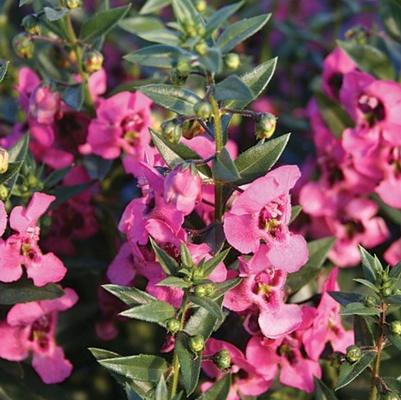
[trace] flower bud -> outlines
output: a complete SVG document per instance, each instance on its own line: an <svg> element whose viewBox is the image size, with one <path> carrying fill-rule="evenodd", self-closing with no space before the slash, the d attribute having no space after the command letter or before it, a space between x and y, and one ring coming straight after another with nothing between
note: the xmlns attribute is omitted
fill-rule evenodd
<svg viewBox="0 0 401 400"><path fill-rule="evenodd" d="M189 346L192 351L196 353L200 353L204 348L205 342L203 336L199 335L196 335L189 338Z"/></svg>
<svg viewBox="0 0 401 400"><path fill-rule="evenodd" d="M1 184L0 185L0 199L1 201L5 201L7 199L9 192L8 188L5 185Z"/></svg>
<svg viewBox="0 0 401 400"><path fill-rule="evenodd" d="M240 64L240 58L238 54L234 53L230 53L226 55L224 59L224 63L227 68L231 70L235 70L239 68Z"/></svg>
<svg viewBox="0 0 401 400"><path fill-rule="evenodd" d="M390 327L390 331L395 335L400 336L401 334L401 321L397 321L399 320L391 322Z"/></svg>
<svg viewBox="0 0 401 400"><path fill-rule="evenodd" d="M200 101L194 105L194 109L196 116L204 120L205 120L209 119L212 113L212 108L210 104L206 101Z"/></svg>
<svg viewBox="0 0 401 400"><path fill-rule="evenodd" d="M191 71L191 66L188 58L186 57L180 57L177 61L176 70L179 75L183 78L187 78Z"/></svg>
<svg viewBox="0 0 401 400"><path fill-rule="evenodd" d="M9 155L6 149L0 147L0 174L5 174L3 173L7 172L9 164Z"/></svg>
<svg viewBox="0 0 401 400"><path fill-rule="evenodd" d="M206 29L204 25L200 24L197 27L197 36L202 37L206 34Z"/></svg>
<svg viewBox="0 0 401 400"><path fill-rule="evenodd" d="M345 34L346 39L354 42L360 45L364 45L368 42L371 35L367 28L363 26L356 26L346 31Z"/></svg>
<svg viewBox="0 0 401 400"><path fill-rule="evenodd" d="M180 140L182 135L182 129L181 125L176 119L172 119L164 122L161 124L162 136L170 142L173 143L179 143Z"/></svg>
<svg viewBox="0 0 401 400"><path fill-rule="evenodd" d="M184 20L182 24L185 32L188 37L196 37L197 35L197 28L194 22L190 20Z"/></svg>
<svg viewBox="0 0 401 400"><path fill-rule="evenodd" d="M175 334L176 333L180 330L181 326L179 321L177 319L173 318L166 320L166 325L167 329L171 334Z"/></svg>
<svg viewBox="0 0 401 400"><path fill-rule="evenodd" d="M196 9L199 13L203 13L207 8L207 2L204 0L195 0L194 3Z"/></svg>
<svg viewBox="0 0 401 400"><path fill-rule="evenodd" d="M28 15L24 17L22 21L22 25L27 33L34 35L40 35L41 33L41 27L37 18L33 15Z"/></svg>
<svg viewBox="0 0 401 400"><path fill-rule="evenodd" d="M208 51L208 47L206 41L202 40L196 44L194 48L197 53L202 56L206 55Z"/></svg>
<svg viewBox="0 0 401 400"><path fill-rule="evenodd" d="M230 368L231 364L231 355L229 351L225 349L224 349L222 350L221 350L213 356L213 361L218 368L224 370Z"/></svg>
<svg viewBox="0 0 401 400"><path fill-rule="evenodd" d="M100 70L102 67L104 59L103 54L96 50L91 50L86 52L85 53L83 57L83 65L85 72L91 74Z"/></svg>
<svg viewBox="0 0 401 400"><path fill-rule="evenodd" d="M34 50L34 45L30 37L25 33L20 33L13 38L13 47L15 52L18 57L28 59L32 58Z"/></svg>
<svg viewBox="0 0 401 400"><path fill-rule="evenodd" d="M81 7L82 3L82 0L66 0L65 3L66 7L71 10L74 9Z"/></svg>
<svg viewBox="0 0 401 400"><path fill-rule="evenodd" d="M277 119L273 114L269 113L265 113L257 120L256 127L256 135L257 139L268 139L273 135L276 128Z"/></svg>
<svg viewBox="0 0 401 400"><path fill-rule="evenodd" d="M176 68L174 68L173 70L172 68L170 75L170 79L173 84L174 85L179 86L184 84L186 80L187 76L184 76L178 72Z"/></svg>
<svg viewBox="0 0 401 400"><path fill-rule="evenodd" d="M391 287L385 287L382 289L382 293L384 297L387 297L392 295L393 293L393 291Z"/></svg>
<svg viewBox="0 0 401 400"><path fill-rule="evenodd" d="M364 302L367 307L375 307L377 305L377 301L375 297L373 296L366 296L365 300Z"/></svg>
<svg viewBox="0 0 401 400"><path fill-rule="evenodd" d="M202 284L195 287L194 292L196 296L201 297L207 297L212 295L214 291L214 287L213 284L208 283L206 284Z"/></svg>
<svg viewBox="0 0 401 400"><path fill-rule="evenodd" d="M346 352L346 358L349 363L354 363L358 361L359 361L362 356L362 352L359 346L355 345L350 345L352 346L347 347Z"/></svg>

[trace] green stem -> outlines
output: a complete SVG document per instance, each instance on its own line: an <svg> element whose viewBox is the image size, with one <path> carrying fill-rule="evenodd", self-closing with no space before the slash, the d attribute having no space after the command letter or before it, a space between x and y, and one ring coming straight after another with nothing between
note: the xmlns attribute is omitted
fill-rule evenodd
<svg viewBox="0 0 401 400"><path fill-rule="evenodd" d="M222 127L221 116L220 110L217 101L211 94L210 99L210 103L212 107L212 111L214 122L215 141L216 147L216 156L221 152L224 147L224 143ZM215 220L219 222L221 221L223 213L223 183L217 180L215 182Z"/></svg>
<svg viewBox="0 0 401 400"><path fill-rule="evenodd" d="M376 384L377 379L379 379L381 358L382 352L384 346L385 338L385 334L384 329L386 322L386 317L387 303L382 302L381 306L381 310L379 322L379 336L376 342L376 348L377 354L373 365L372 372L371 385L371 389L370 393L369 400L378 400L378 390Z"/></svg>

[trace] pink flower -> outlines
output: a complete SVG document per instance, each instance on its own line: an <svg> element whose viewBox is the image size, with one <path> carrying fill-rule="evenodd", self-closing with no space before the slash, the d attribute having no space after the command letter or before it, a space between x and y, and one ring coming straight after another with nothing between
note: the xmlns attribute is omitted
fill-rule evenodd
<svg viewBox="0 0 401 400"><path fill-rule="evenodd" d="M277 338L294 331L298 328L302 321L302 313L301 309L297 304L284 304L284 290L286 275L284 271L267 267L264 252L266 246L262 246L249 262L240 257L240 274L243 278L240 284L228 292L224 298L224 306L232 311L254 313L255 311L259 313L258 322L260 329L266 337L273 338Z"/></svg>
<svg viewBox="0 0 401 400"><path fill-rule="evenodd" d="M150 110L151 100L139 92L135 93L123 92L106 99L100 100L96 110L97 118L90 123L87 141L89 142L80 149L85 153L92 152L106 159L114 159L118 157L122 151L139 159L143 158L144 149L150 140L148 129L150 125Z"/></svg>
<svg viewBox="0 0 401 400"><path fill-rule="evenodd" d="M60 95L56 92L52 92L49 87L45 86L37 86L33 92L29 100L29 110L30 116L40 124L48 125L53 123L60 108L61 104L61 100Z"/></svg>
<svg viewBox="0 0 401 400"><path fill-rule="evenodd" d="M229 371L232 375L233 382L226 400L239 400L244 396L257 396L267 391L272 384L272 379L265 379L257 365L248 361L240 350L230 343L220 340L211 338L207 341L205 350L203 354L204 357L211 357L223 349L229 351L231 358L232 364ZM202 362L202 368L207 375L212 378L221 379L223 374L214 364L211 360L206 360ZM201 386L202 391L206 391L211 385L208 381Z"/></svg>
<svg viewBox="0 0 401 400"><path fill-rule="evenodd" d="M32 365L43 381L48 384L63 382L71 373L73 365L65 358L63 349L56 344L55 339L55 334L58 312L66 310L70 308L78 301L78 297L74 290L66 288L63 296L54 300L46 300L14 305L8 313L6 321L0 322L0 335L2 339L0 343L0 357L12 361L21 361L26 359L31 352L33 354Z"/></svg>
<svg viewBox="0 0 401 400"><path fill-rule="evenodd" d="M384 259L392 266L394 266L400 262L401 260L401 239L399 239L394 242L391 245L386 251L384 255Z"/></svg>
<svg viewBox="0 0 401 400"><path fill-rule="evenodd" d="M248 343L246 350L246 359L253 365L257 366L257 370L268 380L274 379L280 367L280 382L284 385L299 389L312 394L314 388L314 377L321 378L321 371L319 363L304 357L301 351L301 342L296 338L290 336L276 340L270 340L262 337L254 336Z"/></svg>
<svg viewBox="0 0 401 400"><path fill-rule="evenodd" d="M3 201L0 200L0 237L4 234L7 224L7 215Z"/></svg>
<svg viewBox="0 0 401 400"><path fill-rule="evenodd" d="M50 204L54 201L55 197L42 193L37 192L33 195L31 200L27 207L17 206L11 212L9 220L10 226L16 233L13 234L4 241L0 239L0 281L5 282L12 282L18 280L22 274L22 264L26 269L28 277L31 278L36 286L43 286L50 282L58 282L64 277L66 270L61 260L52 253L43 254L38 245L40 230L38 226L38 220L46 211Z"/></svg>
<svg viewBox="0 0 401 400"><path fill-rule="evenodd" d="M243 193L239 194L234 200L230 211L226 212L224 218L224 231L228 242L235 248L243 253L256 252L259 248L262 239L267 245L266 257L271 265L289 272L297 271L307 261L308 253L305 239L301 235L293 234L289 231L288 225L291 217L291 208L289 190L293 188L300 175L299 169L294 166L283 166L272 171L261 178L257 179L248 186Z"/></svg>
<svg viewBox="0 0 401 400"><path fill-rule="evenodd" d="M201 197L202 181L195 169L188 165L189 166L178 166L168 174L164 181L164 198L166 202L174 204L178 211L184 212L184 215L189 215L194 209L196 204L200 201Z"/></svg>
<svg viewBox="0 0 401 400"><path fill-rule="evenodd" d="M318 307L312 326L305 331L302 338L306 352L311 359L318 360L325 347L326 343L330 343L334 351L345 353L348 346L354 343L353 331L347 331L343 328L340 316L340 304L335 301L329 294L330 291L339 291L337 280L338 268L333 268L323 287L321 300Z"/></svg>

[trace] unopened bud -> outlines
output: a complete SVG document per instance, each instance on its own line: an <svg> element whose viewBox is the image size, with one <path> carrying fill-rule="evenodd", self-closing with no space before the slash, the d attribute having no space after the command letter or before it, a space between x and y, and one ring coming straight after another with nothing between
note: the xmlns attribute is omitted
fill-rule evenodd
<svg viewBox="0 0 401 400"><path fill-rule="evenodd" d="M28 15L24 17L22 21L22 25L27 33L34 35L40 35L41 33L41 27L37 18L33 15Z"/></svg>
<svg viewBox="0 0 401 400"><path fill-rule="evenodd" d="M82 0L66 0L65 3L66 7L71 10L74 9L81 7L82 3Z"/></svg>
<svg viewBox="0 0 401 400"><path fill-rule="evenodd" d="M355 345L350 345L352 346L347 347L346 352L346 358L349 363L354 363L358 361L359 361L362 356L362 352L359 346Z"/></svg>
<svg viewBox="0 0 401 400"><path fill-rule="evenodd" d="M196 44L194 48L197 53L202 56L206 55L208 51L208 46L206 42L207 41L201 40Z"/></svg>
<svg viewBox="0 0 401 400"><path fill-rule="evenodd" d="M214 288L213 284L207 283L206 284L202 284L195 287L194 292L196 296L201 297L207 297L213 294L214 290Z"/></svg>
<svg viewBox="0 0 401 400"><path fill-rule="evenodd" d="M85 53L83 57L83 66L85 71L90 74L94 73L98 71L102 68L104 59L103 54L96 50L92 50L85 52Z"/></svg>
<svg viewBox="0 0 401 400"><path fill-rule="evenodd" d="M168 331L173 334L177 333L180 329L180 323L177 319L173 318L167 320L166 325Z"/></svg>
<svg viewBox="0 0 401 400"><path fill-rule="evenodd" d="M209 119L212 113L212 108L210 104L206 101L200 101L194 105L194 109L196 116L204 120L205 120Z"/></svg>
<svg viewBox="0 0 401 400"><path fill-rule="evenodd" d="M224 349L216 353L213 357L213 361L218 368L224 370L230 368L231 364L231 355L229 351L225 349Z"/></svg>
<svg viewBox="0 0 401 400"><path fill-rule="evenodd" d="M196 335L189 338L189 346L192 351L196 353L200 353L204 348L205 342L203 336L199 335Z"/></svg>
<svg viewBox="0 0 401 400"><path fill-rule="evenodd" d="M195 0L194 3L196 9L199 13L203 13L207 8L207 2L204 0Z"/></svg>
<svg viewBox="0 0 401 400"><path fill-rule="evenodd" d="M384 297L388 297L392 295L393 293L393 291L391 287L385 287L382 289L382 293Z"/></svg>
<svg viewBox="0 0 401 400"><path fill-rule="evenodd" d="M373 296L366 296L365 300L364 302L367 307L375 307L377 305L377 301L375 297Z"/></svg>
<svg viewBox="0 0 401 400"><path fill-rule="evenodd" d="M239 68L240 64L240 58L238 54L234 53L230 53L226 55L224 59L224 63L227 68L231 70L235 70Z"/></svg>
<svg viewBox="0 0 401 400"><path fill-rule="evenodd" d="M179 143L180 140L182 136L182 129L181 125L177 120L173 119L164 122L161 124L162 136L170 142L173 143Z"/></svg>
<svg viewBox="0 0 401 400"><path fill-rule="evenodd" d="M187 20L182 23L185 32L188 37L196 37L197 35L197 28L194 22L190 20Z"/></svg>
<svg viewBox="0 0 401 400"><path fill-rule="evenodd" d="M180 76L181 75L184 78L188 77L191 71L191 66L189 61L188 58L184 57L180 57L177 61L176 70Z"/></svg>
<svg viewBox="0 0 401 400"><path fill-rule="evenodd" d="M392 333L396 335L399 336L401 335L401 321L397 321L399 320L391 322L390 327L391 334Z"/></svg>
<svg viewBox="0 0 401 400"><path fill-rule="evenodd" d="M3 173L7 172L9 164L9 155L7 150L3 148L0 147L0 174L5 174Z"/></svg>
<svg viewBox="0 0 401 400"><path fill-rule="evenodd" d="M268 139L273 135L276 128L277 123L277 119L273 114L269 113L265 113L257 120L256 125L256 135L257 139Z"/></svg>
<svg viewBox="0 0 401 400"><path fill-rule="evenodd" d="M1 201L5 201L7 199L9 192L8 188L5 185L1 184L0 185L0 199Z"/></svg>
<svg viewBox="0 0 401 400"><path fill-rule="evenodd" d="M20 33L13 38L13 47L15 52L18 57L28 59L32 58L34 50L34 45L30 37L25 33Z"/></svg>

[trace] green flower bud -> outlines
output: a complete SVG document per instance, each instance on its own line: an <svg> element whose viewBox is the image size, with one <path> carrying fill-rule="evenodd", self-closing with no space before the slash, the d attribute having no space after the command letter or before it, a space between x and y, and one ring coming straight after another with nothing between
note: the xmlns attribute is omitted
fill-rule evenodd
<svg viewBox="0 0 401 400"><path fill-rule="evenodd" d="M182 128L181 124L175 119L174 119L163 122L161 125L162 135L162 136L172 143L179 143L180 140L182 136Z"/></svg>
<svg viewBox="0 0 401 400"><path fill-rule="evenodd" d="M276 128L277 120L277 119L273 114L269 113L265 113L257 120L256 125L256 138L259 139L268 139L273 135Z"/></svg>
<svg viewBox="0 0 401 400"><path fill-rule="evenodd" d="M206 34L206 29L204 25L199 24L197 27L197 36L202 37Z"/></svg>
<svg viewBox="0 0 401 400"><path fill-rule="evenodd" d="M392 295L393 293L393 291L391 287L385 287L382 289L382 293L384 297L387 297Z"/></svg>
<svg viewBox="0 0 401 400"><path fill-rule="evenodd" d="M3 173L7 172L9 164L9 155L6 149L0 147L0 174L5 174Z"/></svg>
<svg viewBox="0 0 401 400"><path fill-rule="evenodd" d="M229 351L225 349L224 349L216 353L213 357L213 361L218 368L224 370L230 368L231 364L231 355Z"/></svg>
<svg viewBox="0 0 401 400"><path fill-rule="evenodd" d="M27 33L34 35L40 35L41 33L41 27L37 18L33 15L28 15L24 17L22 21L22 25Z"/></svg>
<svg viewBox="0 0 401 400"><path fill-rule="evenodd" d="M180 329L181 327L180 323L177 319L173 318L167 320L166 323L167 330L172 334L173 334L177 333Z"/></svg>
<svg viewBox="0 0 401 400"><path fill-rule="evenodd" d="M96 50L91 50L86 52L85 51L83 58L83 67L85 71L86 72L90 74L94 73L100 70L102 67L104 59L103 54Z"/></svg>
<svg viewBox="0 0 401 400"><path fill-rule="evenodd" d="M239 68L240 64L240 57L238 54L234 53L230 53L226 55L224 59L224 63L227 68L231 70L235 70Z"/></svg>
<svg viewBox="0 0 401 400"><path fill-rule="evenodd" d="M365 300L364 302L367 307L375 307L377 305L377 301L375 297L373 296L366 296Z"/></svg>
<svg viewBox="0 0 401 400"><path fill-rule="evenodd" d="M5 185L1 184L0 185L0 199L1 201L5 201L7 199L9 192L8 188Z"/></svg>
<svg viewBox="0 0 401 400"><path fill-rule="evenodd" d="M205 342L203 336L199 335L196 335L189 338L189 346L192 351L196 353L201 353L204 348Z"/></svg>
<svg viewBox="0 0 401 400"><path fill-rule="evenodd" d="M71 10L74 9L81 7L82 3L82 0L66 0L65 3L66 7Z"/></svg>
<svg viewBox="0 0 401 400"><path fill-rule="evenodd" d="M188 58L184 57L180 57L177 61L176 70L181 77L186 78L190 74L191 70L191 66Z"/></svg>
<svg viewBox="0 0 401 400"><path fill-rule="evenodd" d="M201 297L207 297L213 294L214 290L214 288L213 284L207 283L206 284L202 284L195 287L194 292L196 296Z"/></svg>
<svg viewBox="0 0 401 400"><path fill-rule="evenodd" d="M367 44L370 37L370 33L365 27L361 26L356 26L346 31L345 35L346 39L354 42L360 45L362 45Z"/></svg>
<svg viewBox="0 0 401 400"><path fill-rule="evenodd" d="M187 20L182 23L184 31L188 37L196 37L197 35L197 28L194 22L190 20Z"/></svg>
<svg viewBox="0 0 401 400"><path fill-rule="evenodd" d="M390 327L391 334L392 333L396 335L399 336L401 335L401 321L397 321L399 320L391 322Z"/></svg>
<svg viewBox="0 0 401 400"><path fill-rule="evenodd" d="M204 0L195 0L194 3L196 9L199 13L203 13L207 8L207 2Z"/></svg>
<svg viewBox="0 0 401 400"><path fill-rule="evenodd" d="M175 85L179 86L185 83L187 76L183 76L175 68L171 70L170 77L171 82Z"/></svg>
<svg viewBox="0 0 401 400"><path fill-rule="evenodd" d="M206 101L200 101L194 105L194 109L196 116L204 120L205 120L209 119L212 113L212 108L210 104Z"/></svg>
<svg viewBox="0 0 401 400"><path fill-rule="evenodd" d="M30 37L25 33L20 33L13 38L13 47L15 52L18 57L28 59L32 58L34 50L34 45Z"/></svg>
<svg viewBox="0 0 401 400"><path fill-rule="evenodd" d="M350 345L352 346L347 347L346 352L346 358L349 363L354 363L358 361L362 356L362 352L359 346L355 345Z"/></svg>
<svg viewBox="0 0 401 400"><path fill-rule="evenodd" d="M208 51L208 47L206 41L202 40L196 44L194 48L197 53L202 56L206 55Z"/></svg>

